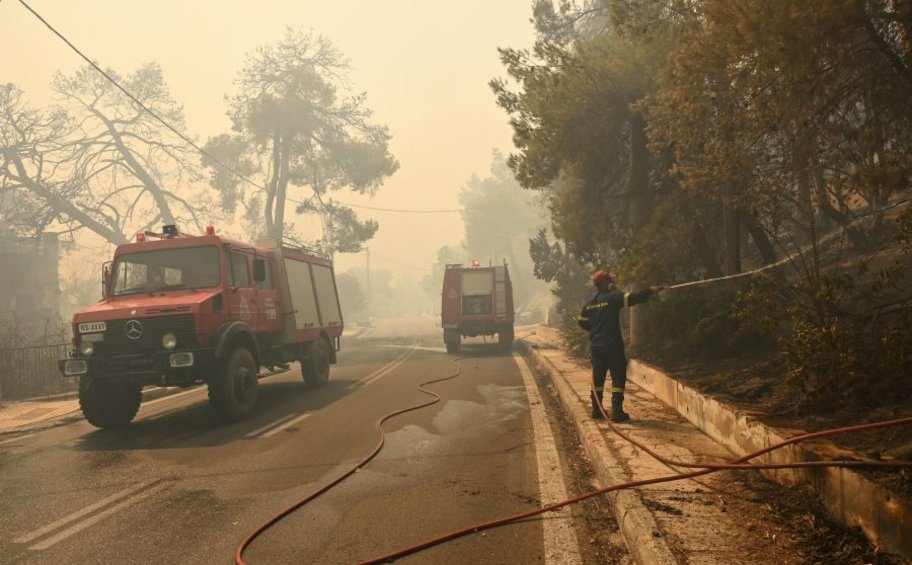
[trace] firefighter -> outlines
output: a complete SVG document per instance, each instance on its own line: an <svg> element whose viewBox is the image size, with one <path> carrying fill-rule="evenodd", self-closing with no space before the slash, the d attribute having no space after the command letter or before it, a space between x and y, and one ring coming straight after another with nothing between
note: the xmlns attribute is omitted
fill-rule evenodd
<svg viewBox="0 0 912 565"><path fill-rule="evenodd" d="M611 420L615 422L623 422L630 419L629 415L623 411L624 390L626 382L627 362L620 325L619 316L621 308L647 302L651 296L663 290L663 286L654 286L633 292L623 292L617 289L613 275L604 269L593 273L592 279L597 291L583 307L578 320L579 326L589 332L589 338L593 376L593 388L591 392L592 408L592 418L603 419L601 404L607 372L611 373Z"/></svg>

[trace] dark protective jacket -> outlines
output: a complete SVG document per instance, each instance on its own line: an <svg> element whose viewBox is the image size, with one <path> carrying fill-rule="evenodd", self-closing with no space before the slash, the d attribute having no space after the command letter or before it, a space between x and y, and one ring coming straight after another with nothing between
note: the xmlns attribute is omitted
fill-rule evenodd
<svg viewBox="0 0 912 565"><path fill-rule="evenodd" d="M598 291L583 307L578 318L578 322L581 327L589 332L590 347L605 349L612 357L625 358L623 340L620 325L619 315L621 308L646 302L652 294L652 290L648 288L632 292L624 292L614 289L607 291Z"/></svg>

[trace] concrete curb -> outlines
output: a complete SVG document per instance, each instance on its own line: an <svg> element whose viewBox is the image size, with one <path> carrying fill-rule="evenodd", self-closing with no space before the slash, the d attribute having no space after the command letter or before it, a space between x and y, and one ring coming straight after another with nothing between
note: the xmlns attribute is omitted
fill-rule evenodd
<svg viewBox="0 0 912 565"><path fill-rule="evenodd" d="M807 483L819 495L830 515L848 525L860 527L872 542L881 549L912 560L912 501L899 497L869 480L854 470L841 468L809 468L762 471L765 475L783 484ZM685 418L709 436L739 455L747 454L786 440L788 436L731 407L676 381L654 367L632 360L629 367L628 379L680 413ZM815 446L808 444L789 446L761 457L764 463L785 463L812 460L838 459L860 459L856 454L830 446Z"/></svg>
<svg viewBox="0 0 912 565"><path fill-rule="evenodd" d="M533 368L549 377L556 389L561 402L574 424L583 447L588 455L598 479L602 485L619 484L630 480L620 475L620 465L606 444L602 431L597 427L588 411L575 394L559 370L524 341L516 340L522 353L531 359ZM606 494L628 549L635 562L640 565L676 565L678 561L665 541L652 515L634 490L622 490Z"/></svg>

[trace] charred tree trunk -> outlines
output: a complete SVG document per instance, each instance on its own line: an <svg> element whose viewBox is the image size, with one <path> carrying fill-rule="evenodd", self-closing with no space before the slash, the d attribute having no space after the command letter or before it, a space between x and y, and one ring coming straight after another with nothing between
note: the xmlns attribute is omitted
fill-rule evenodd
<svg viewBox="0 0 912 565"><path fill-rule="evenodd" d="M741 273L740 229L741 225L739 212L731 202L723 204L723 222L725 242L725 275L731 275Z"/></svg>
<svg viewBox="0 0 912 565"><path fill-rule="evenodd" d="M280 148L279 155L280 159L279 168L279 176L277 180L276 192L275 211L274 219L275 223L273 227L278 238L281 239L284 233L284 215L287 196L287 191L289 167L289 142L286 136L281 136Z"/></svg>
<svg viewBox="0 0 912 565"><path fill-rule="evenodd" d="M631 199L630 223L632 233L635 234L647 221L652 204L649 193L649 152L647 147L646 122L642 115L635 112L631 117L629 139L630 163L629 192Z"/></svg>
<svg viewBox="0 0 912 565"><path fill-rule="evenodd" d="M703 266L707 278L714 278L722 275L722 270L715 252L710 244L705 231L701 223L695 220L692 224L692 234L694 247L695 251Z"/></svg>
<svg viewBox="0 0 912 565"><path fill-rule="evenodd" d="M749 214L742 214L741 219L757 250L761 257L763 264L770 264L775 262L777 258L774 248L768 234L758 222Z"/></svg>

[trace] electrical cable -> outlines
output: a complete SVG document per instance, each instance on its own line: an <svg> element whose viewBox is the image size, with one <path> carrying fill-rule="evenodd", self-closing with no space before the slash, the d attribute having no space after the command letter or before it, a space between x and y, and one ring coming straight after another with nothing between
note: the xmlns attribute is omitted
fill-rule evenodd
<svg viewBox="0 0 912 565"><path fill-rule="evenodd" d="M48 29L102 76L140 108L194 149L218 166L229 172L250 185L268 193L267 187L255 181L215 156L199 145L142 102L86 55L24 0L18 1ZM346 206L363 209L387 212L421 214L455 213L465 211L462 209L436 209L426 210L404 209L395 209L340 203ZM304 202L286 197L287 202L300 205Z"/></svg>
<svg viewBox="0 0 912 565"><path fill-rule="evenodd" d="M395 209L352 204L338 201L333 201L337 203L354 208L385 212L400 213L423 214L456 213L460 213L466 211L462 208L458 209L429 209L425 210L411 209Z"/></svg>
<svg viewBox="0 0 912 565"><path fill-rule="evenodd" d="M269 191L266 187L254 181L227 164L220 160L200 146L143 103L94 62L35 10L24 0L18 1L55 35L134 103L199 153L246 182L264 191Z"/></svg>

